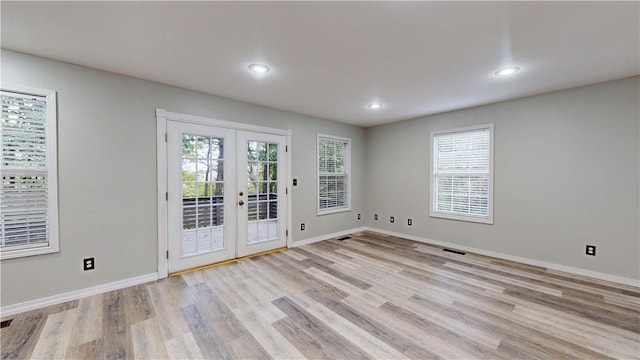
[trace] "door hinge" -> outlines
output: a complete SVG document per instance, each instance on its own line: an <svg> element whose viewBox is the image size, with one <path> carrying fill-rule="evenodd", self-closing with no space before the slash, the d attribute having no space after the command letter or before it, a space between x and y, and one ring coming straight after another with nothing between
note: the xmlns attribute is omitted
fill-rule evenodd
<svg viewBox="0 0 640 360"><path fill-rule="evenodd" d="M288 145L285 145L285 152L288 152Z"/></svg>
<svg viewBox="0 0 640 360"><path fill-rule="evenodd" d="M168 192L165 192L165 198L167 202L168 200Z"/></svg>
<svg viewBox="0 0 640 360"><path fill-rule="evenodd" d="M286 188L286 193L288 196L288 188Z"/></svg>
<svg viewBox="0 0 640 360"><path fill-rule="evenodd" d="M167 249L166 254L166 258L169 259L169 252Z"/></svg>
<svg viewBox="0 0 640 360"><path fill-rule="evenodd" d="M288 228L285 232L286 237L288 237L288 232L289 234L288 230Z"/></svg>
<svg viewBox="0 0 640 360"><path fill-rule="evenodd" d="M168 142L168 133L165 133L165 142Z"/></svg>

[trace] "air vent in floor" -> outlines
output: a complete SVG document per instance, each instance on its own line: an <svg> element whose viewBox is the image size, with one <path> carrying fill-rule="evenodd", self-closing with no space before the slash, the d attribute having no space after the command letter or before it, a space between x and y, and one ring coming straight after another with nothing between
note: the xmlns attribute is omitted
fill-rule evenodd
<svg viewBox="0 0 640 360"><path fill-rule="evenodd" d="M462 255L463 255L467 254L464 252L451 249L444 248L443 251L454 253Z"/></svg>
<svg viewBox="0 0 640 360"><path fill-rule="evenodd" d="M0 322L0 328L5 328L9 326L10 326L11 323L13 319L8 319L10 320L7 320Z"/></svg>

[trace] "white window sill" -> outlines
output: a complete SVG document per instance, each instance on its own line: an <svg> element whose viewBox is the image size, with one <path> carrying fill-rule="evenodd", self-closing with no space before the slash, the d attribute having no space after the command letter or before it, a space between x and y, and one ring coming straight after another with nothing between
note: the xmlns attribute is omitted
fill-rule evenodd
<svg viewBox="0 0 640 360"><path fill-rule="evenodd" d="M3 249L0 253L0 260L25 257L46 254L60 252L57 244L53 245L33 247L23 247L16 249Z"/></svg>
<svg viewBox="0 0 640 360"><path fill-rule="evenodd" d="M462 221L480 223L486 224L493 225L493 216L485 217L465 216L446 213L441 212L437 212L431 211L429 215L430 217Z"/></svg>
<svg viewBox="0 0 640 360"><path fill-rule="evenodd" d="M317 211L317 215L320 216L325 215L338 213L351 211L351 208L349 207L342 207L340 208L327 209L319 210Z"/></svg>

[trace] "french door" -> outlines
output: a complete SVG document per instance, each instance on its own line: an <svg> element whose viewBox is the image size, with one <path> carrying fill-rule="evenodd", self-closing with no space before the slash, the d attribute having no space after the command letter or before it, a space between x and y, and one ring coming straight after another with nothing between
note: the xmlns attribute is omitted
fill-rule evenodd
<svg viewBox="0 0 640 360"><path fill-rule="evenodd" d="M167 230L169 257L168 264L170 273L279 248L286 246L286 179L285 136L255 132L251 132L176 121L167 121L167 152L168 222Z"/></svg>

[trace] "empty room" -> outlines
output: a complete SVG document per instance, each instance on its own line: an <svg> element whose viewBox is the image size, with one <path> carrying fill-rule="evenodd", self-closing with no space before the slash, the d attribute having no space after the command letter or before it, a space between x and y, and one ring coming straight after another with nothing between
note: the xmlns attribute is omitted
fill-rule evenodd
<svg viewBox="0 0 640 360"><path fill-rule="evenodd" d="M0 1L0 78L2 115L0 130L0 353L2 359L640 359L640 2L401 2L25 1Z"/></svg>

